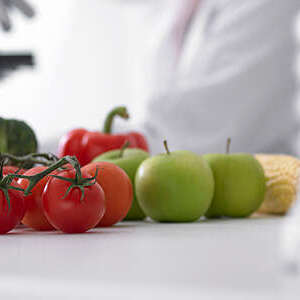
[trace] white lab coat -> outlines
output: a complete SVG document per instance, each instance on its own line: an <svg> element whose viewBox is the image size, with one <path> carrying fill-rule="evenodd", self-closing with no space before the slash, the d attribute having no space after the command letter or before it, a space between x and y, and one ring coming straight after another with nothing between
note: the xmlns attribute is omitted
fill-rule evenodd
<svg viewBox="0 0 300 300"><path fill-rule="evenodd" d="M232 151L294 153L298 124L295 106L296 84L294 68L296 44L293 26L296 14L300 6L300 0L226 0L220 1L200 0L198 7L195 0L186 1L178 0L166 0L164 5L157 10L158 15L147 19L150 25L144 55L141 57L137 85L143 84L147 92L143 127L150 140L151 149L154 153L162 151L162 140L167 137L171 149L188 149L199 153L224 151L226 138L232 137ZM192 10L188 6L195 6ZM140 78L145 78L143 83Z"/></svg>

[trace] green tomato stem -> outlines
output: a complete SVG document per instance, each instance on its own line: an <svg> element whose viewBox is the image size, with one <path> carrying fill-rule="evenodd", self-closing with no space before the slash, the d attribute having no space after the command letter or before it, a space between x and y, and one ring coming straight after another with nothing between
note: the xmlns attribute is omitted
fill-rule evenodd
<svg viewBox="0 0 300 300"><path fill-rule="evenodd" d="M115 108L111 111L110 111L105 120L103 129L103 133L107 134L111 134L112 130L112 124L115 117L118 116L124 119L129 119L129 115L125 106L120 106Z"/></svg>
<svg viewBox="0 0 300 300"><path fill-rule="evenodd" d="M28 195L37 183L46 176L57 169L61 168L63 165L67 164L71 164L74 168L76 171L76 175L75 179L76 183L80 183L82 177L81 174L80 164L75 156L65 156L53 164L43 171L34 175L29 176L18 174L10 174L5 177L14 178L25 178L29 180L29 184L24 193L26 197L26 195Z"/></svg>
<svg viewBox="0 0 300 300"><path fill-rule="evenodd" d="M8 190L11 189L24 192L24 189L11 185L13 178L9 176L7 176L3 177L3 173L4 159L1 159L0 164L0 189L3 193L6 199L8 206L8 210L10 210L11 205Z"/></svg>
<svg viewBox="0 0 300 300"><path fill-rule="evenodd" d="M50 175L61 180L70 181L71 185L67 191L66 195L74 188L79 188L81 191L81 201L84 197L84 188L95 184L98 172L98 168L94 177L88 178L83 178L82 176L80 164L75 156L65 156L57 161L41 172L34 175L29 176L18 174L9 174L3 177L3 166L4 162L3 158L0 162L0 190L2 190L6 198L9 208L10 206L10 201L8 191L8 189L13 189L23 191L25 196L29 194L37 183L46 176L57 169L61 168L66 164L71 164L74 168L76 172L75 178L73 179L55 175ZM24 178L29 181L29 185L25 190L11 185L13 178ZM47 157L48 156L45 154L41 155ZM33 157L38 155L34 153Z"/></svg>
<svg viewBox="0 0 300 300"><path fill-rule="evenodd" d="M67 190L63 198L65 198L73 188L79 188L81 192L81 196L80 201L82 201L84 197L84 187L87 187L95 184L96 183L96 179L98 175L98 167L94 176L89 178L85 178L81 177L81 175L77 177L78 173L76 171L76 175L74 179L62 177L62 176L55 175L51 175L51 176L64 181L70 182L71 184Z"/></svg>
<svg viewBox="0 0 300 300"><path fill-rule="evenodd" d="M47 166L49 166L60 159L53 154L51 153L33 153L23 156L17 156L7 153L0 153L0 159L6 161L6 165L7 163L11 163L14 165L21 167L26 164L39 164Z"/></svg>

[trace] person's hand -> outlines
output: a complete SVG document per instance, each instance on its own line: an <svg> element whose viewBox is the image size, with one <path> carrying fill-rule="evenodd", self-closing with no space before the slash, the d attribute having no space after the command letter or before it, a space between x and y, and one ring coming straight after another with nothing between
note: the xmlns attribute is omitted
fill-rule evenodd
<svg viewBox="0 0 300 300"><path fill-rule="evenodd" d="M32 7L27 1L23 0L0 0L0 23L2 27L3 30L8 31L11 29L11 22L9 16L9 12L11 8L16 8L20 10L25 16L29 18L33 17L35 13Z"/></svg>

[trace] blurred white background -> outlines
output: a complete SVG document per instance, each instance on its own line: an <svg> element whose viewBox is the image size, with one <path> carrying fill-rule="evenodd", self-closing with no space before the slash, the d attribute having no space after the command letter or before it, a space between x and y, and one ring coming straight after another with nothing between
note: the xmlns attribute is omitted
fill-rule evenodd
<svg viewBox="0 0 300 300"><path fill-rule="evenodd" d="M145 101L152 86L166 85L166 90L156 100L150 108L148 118L154 131L159 132L153 139L157 144L157 149L161 149L161 139L167 137L174 148L187 148L197 151L213 151L222 149L228 135L234 138L236 151L270 151L277 136L295 140L294 135L290 137L289 129L293 130L296 123L292 114L292 97L294 89L290 64L294 43L289 32L298 0L291 0L287 6L281 1L252 1L224 0L219 18L207 39L201 42L201 21L193 27L195 42L188 45L195 50L195 61L187 62L188 70L182 68L177 88L168 82L169 77L177 79L168 68L174 61L172 57L175 48L168 39L182 25L172 21L180 9L180 1L161 0L140 1L136 0L67 0L61 1L31 0L38 14L31 22L16 13L12 15L14 26L11 33L0 32L0 51L30 50L34 52L37 66L34 70L26 69L16 72L0 83L0 98L2 115L27 120L36 131L42 145L55 140L69 129L76 127L99 128L107 111L115 105L126 104L132 116L131 123L138 124L144 119ZM142 59L147 46L158 56L148 63ZM137 85L136 66L142 62L146 64L140 68L140 77ZM224 122L224 107L232 123ZM271 49L266 50L267 55L255 55L255 50L263 54L265 45ZM195 145L195 134L203 140ZM209 57L201 58L202 49ZM146 33L152 25L151 36ZM281 21L281 25L276 30L276 24ZM256 133L263 128L260 137ZM286 139L278 143L287 144ZM186 109L186 114L178 114ZM199 122L196 117L202 114ZM287 149L280 146L282 152ZM176 114L170 112L171 107ZM172 107L167 104L172 101ZM209 4L214 1L205 1Z"/></svg>
<svg viewBox="0 0 300 300"><path fill-rule="evenodd" d="M142 117L142 109L136 101L132 86L131 73L134 69L133 60L140 44L138 40L141 29L136 23L143 17L144 12L147 7L146 3L141 4L137 1L130 1L90 0L86 1L76 0L53 1L41 0L31 0L38 15L32 20L27 20L17 12L12 14L13 30L9 33L0 32L0 51L7 52L22 50L32 50L36 57L36 68L32 70L25 69L13 73L0 83L1 115L27 120L35 129L42 144L73 127L101 128L103 119L108 110L119 103L128 105L133 121Z"/></svg>
<svg viewBox="0 0 300 300"><path fill-rule="evenodd" d="M153 292L150 279L161 284L162 279L178 288L178 280L186 277L194 288L221 296L235 288L238 294L235 299L242 299L246 292L250 293L249 299L253 299L252 294L264 293L260 299L281 299L279 291L282 287L280 260L277 256L279 230L281 226L281 219L260 220L250 219L243 223L239 219L235 222L205 223L200 226L188 225L182 229L169 225L165 227L145 223L145 228L123 227L124 236L112 230L95 240L91 234L67 240L62 236L58 240L56 235L31 235L19 237L7 235L2 247L6 263L1 265L1 292L18 293L17 285L31 295L46 287L49 293L58 293L52 284L48 286L47 280L55 275L58 267L62 279L80 278L80 284L67 284L63 281L57 281L62 290L68 294L70 288L73 294L86 286L82 284L83 275L88 275L95 288L100 290L99 279L103 279L104 285L110 287L105 280L111 279L113 292L125 291L145 294L143 289L136 291L136 281L146 281ZM153 23L144 21L160 12L160 6L165 0L30 0L37 12L37 16L30 22L17 13L13 14L13 31L8 34L0 31L0 52L28 50L35 54L36 66L34 70L25 69L13 73L0 83L1 116L17 118L27 120L36 131L41 143L45 145L73 127L99 128L107 111L114 105L127 104L132 116L132 123L136 124L143 120L146 89L145 75L139 83L140 89L136 89L134 79L135 69L148 38L145 34L148 25ZM225 11L211 41L218 51L226 48L217 38L232 29L228 44L232 46L230 38L240 36L234 25L237 19ZM267 10L269 14L265 29L274 28L274 36L283 29L277 24L271 10ZM278 19L285 14L285 26L289 28L289 12L281 14L280 5L285 0L279 0L275 10ZM232 48L228 55L224 53L224 64L231 65L236 49ZM271 5L275 0L254 1L246 0L245 4L253 3ZM22 287L17 279L25 274L27 280ZM254 36L264 40L259 28L255 28ZM254 142L252 136L243 135L251 147ZM115 288L116 276L124 289ZM275 120L279 128L285 121L279 118ZM259 15L255 14L263 25L264 12ZM40 285L36 283L36 278L44 278ZM217 67L211 75L219 75ZM257 127L263 127L259 121L254 122ZM220 144L227 137L222 133ZM97 263L100 267L89 273ZM188 268L186 273L176 272ZM216 50L216 56L211 56L211 60L219 56ZM178 239L183 239L184 243L178 244ZM239 0L231 0L238 6ZM241 48L247 48L246 44L242 43ZM203 115L209 115L203 108ZM158 270L155 266L160 266L163 271ZM205 139L201 135L200 144ZM18 261L11 263L16 256ZM299 0L287 0L295 3ZM76 260L80 265L73 264ZM278 75L283 77L283 71ZM300 35L300 21L298 29ZM82 256L90 251L89 255Z"/></svg>

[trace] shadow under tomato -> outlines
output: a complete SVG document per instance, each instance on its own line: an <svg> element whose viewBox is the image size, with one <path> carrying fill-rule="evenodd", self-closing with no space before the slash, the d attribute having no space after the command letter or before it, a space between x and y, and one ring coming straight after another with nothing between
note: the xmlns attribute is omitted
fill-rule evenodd
<svg viewBox="0 0 300 300"><path fill-rule="evenodd" d="M87 235L96 235L121 234L125 231L121 231L120 228L107 227L105 228L96 228L92 229L89 231L81 233L65 233L61 231L57 230L43 231L39 231L29 228L21 228L15 229L7 233L2 235L2 236L13 235L32 235L45 236L50 237L48 236L67 235L74 235L78 236ZM1 239L1 234L0 237Z"/></svg>

